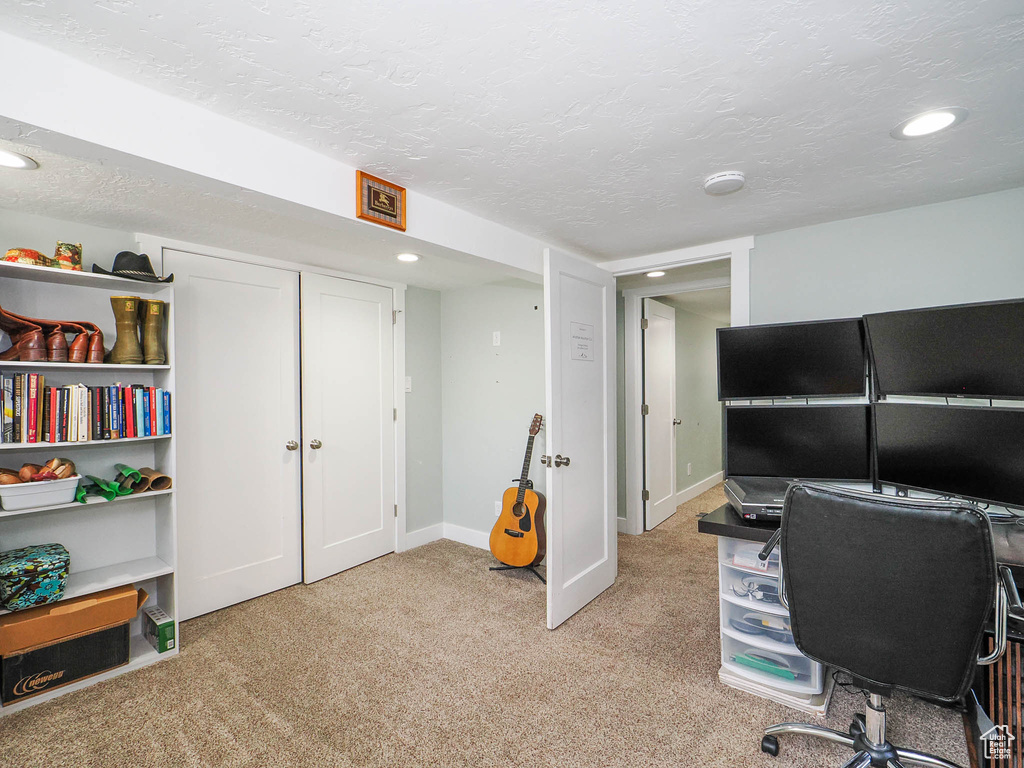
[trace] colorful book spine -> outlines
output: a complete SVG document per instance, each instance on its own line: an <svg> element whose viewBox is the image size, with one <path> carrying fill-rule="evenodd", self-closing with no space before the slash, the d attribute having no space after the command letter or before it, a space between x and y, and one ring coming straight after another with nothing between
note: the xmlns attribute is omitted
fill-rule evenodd
<svg viewBox="0 0 1024 768"><path fill-rule="evenodd" d="M61 414L59 442L66 442L70 441L70 428L71 430L70 419L71 397L70 388L66 387L62 387L60 391L60 402Z"/></svg>
<svg viewBox="0 0 1024 768"><path fill-rule="evenodd" d="M135 408L136 424L136 437L142 437L146 435L146 426L149 420L145 418L144 407L144 403L140 385L132 385L132 396Z"/></svg>
<svg viewBox="0 0 1024 768"><path fill-rule="evenodd" d="M171 419L170 392L164 391L163 394L163 401L164 427L165 430L163 434L171 434Z"/></svg>
<svg viewBox="0 0 1024 768"><path fill-rule="evenodd" d="M118 401L117 394L117 385L114 385L104 388L107 398L109 410L109 439L119 439L121 436L121 427L119 419L119 410L116 406Z"/></svg>
<svg viewBox="0 0 1024 768"><path fill-rule="evenodd" d="M157 394L157 390L153 387L147 388L148 402L150 409L150 434L155 436L161 434L159 430L159 420L158 415L162 409L158 407Z"/></svg>
<svg viewBox="0 0 1024 768"><path fill-rule="evenodd" d="M24 436L24 418L25 412L23 407L24 381L24 374L15 374L13 382L14 417L13 422L13 442L19 443L23 442Z"/></svg>
<svg viewBox="0 0 1024 768"><path fill-rule="evenodd" d="M26 399L28 411L26 442L30 443L34 443L38 441L38 422L37 418L38 406L38 374L28 373L27 388L28 393Z"/></svg>
<svg viewBox="0 0 1024 768"><path fill-rule="evenodd" d="M131 403L130 387L122 387L120 391L119 401L123 410L124 420L124 437L131 438L135 436L134 431L134 410Z"/></svg>
<svg viewBox="0 0 1024 768"><path fill-rule="evenodd" d="M50 398L51 414L49 442L58 442L60 439L60 387L50 387Z"/></svg>
<svg viewBox="0 0 1024 768"><path fill-rule="evenodd" d="M154 398L152 404L153 409L156 415L156 430L154 434L159 435L165 434L164 427L163 396L164 391L160 388L156 388Z"/></svg>
<svg viewBox="0 0 1024 768"><path fill-rule="evenodd" d="M143 436L151 436L151 420L150 393L148 388L143 387L140 392L143 410L143 417L142 421L144 429Z"/></svg>
<svg viewBox="0 0 1024 768"><path fill-rule="evenodd" d="M5 376L2 381L2 432L0 432L0 439L4 443L10 443L14 442L14 403L13 378Z"/></svg>

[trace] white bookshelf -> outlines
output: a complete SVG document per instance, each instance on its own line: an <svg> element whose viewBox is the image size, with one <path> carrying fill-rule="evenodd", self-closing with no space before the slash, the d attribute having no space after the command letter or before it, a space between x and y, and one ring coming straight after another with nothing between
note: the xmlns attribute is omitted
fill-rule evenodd
<svg viewBox="0 0 1024 768"><path fill-rule="evenodd" d="M171 435L74 442L0 444L0 465L18 468L23 463L60 456L74 460L79 474L114 479L116 462L135 467L151 466L176 480L175 426L177 406L174 382L173 285L130 280L103 275L0 262L0 307L30 317L91 321L103 330L106 349L112 348L117 335L109 297L123 294L167 301L167 365L142 365L0 362L3 374L37 372L45 375L48 387L82 383L88 386L105 386L116 382L158 387L172 393ZM72 556L64 600L119 586L131 585L144 588L150 596L146 605L157 605L174 618L178 637L176 571L176 500L173 488L134 494L108 501L90 495L85 503L72 502L23 510L0 510L0 544L3 550L48 543L62 543ZM142 636L138 616L131 624L130 660L126 665L0 708L0 717L178 654L177 647L160 655Z"/></svg>

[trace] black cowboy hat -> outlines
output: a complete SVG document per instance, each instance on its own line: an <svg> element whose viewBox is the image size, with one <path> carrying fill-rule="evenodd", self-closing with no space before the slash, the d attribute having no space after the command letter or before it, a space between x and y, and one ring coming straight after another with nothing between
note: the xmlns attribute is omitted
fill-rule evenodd
<svg viewBox="0 0 1024 768"><path fill-rule="evenodd" d="M138 254L128 251L122 251L115 256L112 269L108 271L95 263L92 268L92 272L151 282L173 282L173 274L166 277L160 277L155 274L148 255L144 254Z"/></svg>

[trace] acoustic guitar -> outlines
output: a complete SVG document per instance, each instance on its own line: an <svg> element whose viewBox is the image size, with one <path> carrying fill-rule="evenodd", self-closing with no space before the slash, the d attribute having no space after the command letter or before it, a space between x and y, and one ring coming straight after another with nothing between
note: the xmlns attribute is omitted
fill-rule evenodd
<svg viewBox="0 0 1024 768"><path fill-rule="evenodd" d="M536 565L544 558L546 550L546 539L544 526L545 498L542 494L534 491L528 477L535 437L540 430L543 417L536 413L530 426L522 472L517 486L510 487L503 493L502 510L490 535L490 550L497 559L508 566L521 567Z"/></svg>

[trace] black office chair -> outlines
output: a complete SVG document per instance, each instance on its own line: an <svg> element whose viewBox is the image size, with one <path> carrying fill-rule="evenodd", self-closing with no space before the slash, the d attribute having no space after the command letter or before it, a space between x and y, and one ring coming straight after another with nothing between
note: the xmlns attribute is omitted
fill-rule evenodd
<svg viewBox="0 0 1024 768"><path fill-rule="evenodd" d="M844 768L900 768L905 764L959 768L943 758L893 746L886 738L884 697L896 689L950 703L963 697L972 683L976 665L995 663L1006 647L1007 612L1007 578L1013 584L1008 568L997 571L989 519L982 510L966 502L912 500L807 483L793 483L785 498L781 528L761 553L764 559L781 539L780 600L789 608L795 644L808 657L850 673L856 685L870 694L865 716L858 714L847 733L805 723L780 723L766 729L761 748L770 755L778 754L780 733L819 737L852 748L856 753ZM995 648L991 654L979 659L985 624L995 606Z"/></svg>

